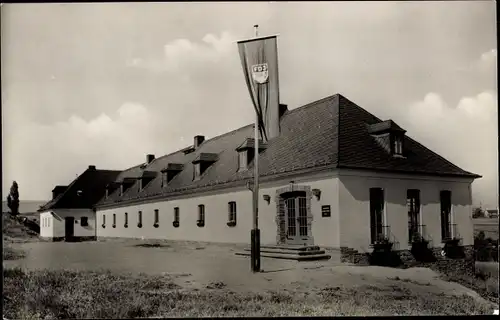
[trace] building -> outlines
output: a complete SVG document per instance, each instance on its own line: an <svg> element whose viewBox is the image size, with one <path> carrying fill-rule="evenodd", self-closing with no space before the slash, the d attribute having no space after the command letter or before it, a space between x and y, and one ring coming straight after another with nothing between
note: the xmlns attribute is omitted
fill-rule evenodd
<svg viewBox="0 0 500 320"><path fill-rule="evenodd" d="M40 216L40 236L47 239L71 241L77 239L81 240L86 239L95 240L97 235L94 206L104 195L107 184L115 180L121 171L97 170L95 166L90 166L68 186L56 186L52 191L52 199L38 209Z"/></svg>
<svg viewBox="0 0 500 320"><path fill-rule="evenodd" d="M362 252L370 250L370 245L382 238L388 238L401 250L407 249L414 234L419 231L434 247L440 247L443 239L460 238L465 246L473 244L472 203L471 182L480 176L463 170L407 136L406 131L390 120L382 121L341 95L337 94L289 111L285 105L279 106L279 136L259 145L260 188L259 201L259 227L261 231L261 244L313 244L329 248L348 248ZM103 197L94 206L95 214L86 206L84 213L98 237L117 237L239 243L249 243L252 224L252 194L247 185L253 181L254 127L250 125L208 140L196 135L192 146L159 158L149 154L144 163L121 172L107 175L105 190L99 185ZM72 216L68 207L73 204L67 201L64 217ZM46 211L42 215L54 220L55 216ZM70 191L73 200L77 188ZM47 236L56 236L56 233L41 233Z"/></svg>

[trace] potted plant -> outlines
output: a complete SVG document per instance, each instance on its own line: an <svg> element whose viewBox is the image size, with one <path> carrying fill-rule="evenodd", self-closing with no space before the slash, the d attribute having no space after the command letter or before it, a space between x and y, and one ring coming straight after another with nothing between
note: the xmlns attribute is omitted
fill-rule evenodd
<svg viewBox="0 0 500 320"><path fill-rule="evenodd" d="M138 228L142 228L142 223L138 222L140 223L137 224Z"/></svg>
<svg viewBox="0 0 500 320"><path fill-rule="evenodd" d="M180 227L179 226L179 221L173 221L173 226L176 228Z"/></svg>
<svg viewBox="0 0 500 320"><path fill-rule="evenodd" d="M128 224L126 222L124 225L124 228L128 228Z"/></svg>
<svg viewBox="0 0 500 320"><path fill-rule="evenodd" d="M229 221L227 222L227 226L232 227L236 226L236 221L234 220Z"/></svg>
<svg viewBox="0 0 500 320"><path fill-rule="evenodd" d="M435 258L431 249L428 248L429 241L424 238L420 233L416 232L413 236L412 238L411 249L410 251L413 256L417 261L422 262L431 262L435 261Z"/></svg>
<svg viewBox="0 0 500 320"><path fill-rule="evenodd" d="M205 224L203 220L197 220L197 226L200 227L204 227Z"/></svg>
<svg viewBox="0 0 500 320"><path fill-rule="evenodd" d="M156 222L153 226L155 227L153 228L158 228L159 226L158 222L157 224Z"/></svg>
<svg viewBox="0 0 500 320"><path fill-rule="evenodd" d="M105 228L105 224L102 224L102 228Z"/></svg>

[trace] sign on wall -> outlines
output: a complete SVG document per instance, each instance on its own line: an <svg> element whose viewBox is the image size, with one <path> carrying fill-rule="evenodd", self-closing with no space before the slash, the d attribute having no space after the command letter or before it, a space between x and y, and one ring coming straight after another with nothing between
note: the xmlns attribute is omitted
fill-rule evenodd
<svg viewBox="0 0 500 320"><path fill-rule="evenodd" d="M331 206L329 205L324 205L320 208L322 208L322 217L331 217Z"/></svg>

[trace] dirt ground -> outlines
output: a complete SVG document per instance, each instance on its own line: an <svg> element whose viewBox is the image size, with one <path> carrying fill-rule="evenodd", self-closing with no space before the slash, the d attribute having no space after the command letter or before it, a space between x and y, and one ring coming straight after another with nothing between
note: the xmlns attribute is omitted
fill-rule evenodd
<svg viewBox="0 0 500 320"><path fill-rule="evenodd" d="M26 257L20 260L4 261L4 267L19 267L30 270L39 269L60 270L64 269L83 270L100 270L105 269L120 273L142 273L154 275L167 275L173 278L175 283L186 289L224 288L236 292L262 292L272 290L302 292L309 292L323 289L327 287L354 287L369 284L373 286L396 288L404 281L406 286L411 286L413 291L424 294L432 292L450 295L468 295L480 301L485 302L477 293L458 284L442 281L434 271L426 268L396 269L380 267L366 267L341 264L335 259L325 261L305 262L263 258L261 262L262 272L254 274L250 270L250 262L248 257L238 256L234 253L243 249L242 245L181 242L156 242L157 247L149 246L155 242L136 240L108 240L95 242L68 243L32 242L11 244L26 252Z"/></svg>

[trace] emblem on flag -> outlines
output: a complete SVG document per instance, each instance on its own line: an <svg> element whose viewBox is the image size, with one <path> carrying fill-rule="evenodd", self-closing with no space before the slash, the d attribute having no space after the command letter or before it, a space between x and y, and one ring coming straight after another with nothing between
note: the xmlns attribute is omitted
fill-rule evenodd
<svg viewBox="0 0 500 320"><path fill-rule="evenodd" d="M268 80L268 63L263 63L265 64L261 64L253 65L251 69L252 69L252 77L254 81L260 84L266 83Z"/></svg>

